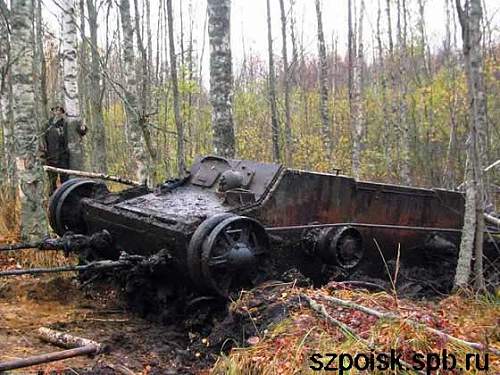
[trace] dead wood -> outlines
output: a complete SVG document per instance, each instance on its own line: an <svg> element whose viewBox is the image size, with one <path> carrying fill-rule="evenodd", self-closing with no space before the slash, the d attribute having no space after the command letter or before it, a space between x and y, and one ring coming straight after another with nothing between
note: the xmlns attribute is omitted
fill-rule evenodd
<svg viewBox="0 0 500 375"><path fill-rule="evenodd" d="M486 221L499 227L500 227L500 219L489 214L485 213L484 216Z"/></svg>
<svg viewBox="0 0 500 375"><path fill-rule="evenodd" d="M90 172L75 170L58 168L44 165L43 168L46 171L50 171L58 173L71 175L85 177L94 178L116 182L127 185L136 186L143 186L140 182L128 179L122 177L109 175L107 174Z"/></svg>
<svg viewBox="0 0 500 375"><path fill-rule="evenodd" d="M306 295L302 295L301 298L304 298L308 303L312 310L316 311L319 314L329 322L339 327L344 334L348 337L350 336L363 344L370 349L374 349L373 345L366 340L362 338L348 326L344 323L336 319L329 314L326 310L325 306L315 301ZM406 366L407 369L411 369L412 367L409 363L405 361L400 359L401 363ZM420 374L424 374L423 372L416 370L413 372Z"/></svg>
<svg viewBox="0 0 500 375"><path fill-rule="evenodd" d="M76 348L90 346L94 346L96 355L104 350L104 345L92 340L87 339L71 335L45 327L42 327L37 330L38 337L42 340L63 348Z"/></svg>
<svg viewBox="0 0 500 375"><path fill-rule="evenodd" d="M492 347L489 347L483 344L464 340L453 336L439 330L405 317L401 317L393 313L387 312L382 312L363 306L351 301L344 300L334 297L322 296L323 299L336 305L354 309L376 317L380 319L395 320L404 320L404 322L409 324L414 327L420 329L424 329L438 336L443 339L451 341L471 348L476 350L485 351L490 351L496 355L500 355L500 350Z"/></svg>
<svg viewBox="0 0 500 375"><path fill-rule="evenodd" d="M10 370L23 368L36 365L62 360L78 356L87 355L97 354L98 350L95 345L88 345L86 346L80 347L67 350L50 353L46 354L8 361L0 363L0 373Z"/></svg>

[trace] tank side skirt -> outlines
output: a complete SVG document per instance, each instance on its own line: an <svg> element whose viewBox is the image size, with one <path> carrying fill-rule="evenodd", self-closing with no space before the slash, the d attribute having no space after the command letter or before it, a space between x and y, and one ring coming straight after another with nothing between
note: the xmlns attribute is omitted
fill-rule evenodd
<svg viewBox="0 0 500 375"><path fill-rule="evenodd" d="M407 226L380 224L358 223L345 222L343 223L315 224L307 225L286 226L280 227L265 227L266 231L272 232L277 231L283 231L298 230L319 228L334 227L342 227L346 226L355 227L370 228L393 229L399 230L418 231L430 231L453 232L460 233L462 229L450 228L429 227Z"/></svg>

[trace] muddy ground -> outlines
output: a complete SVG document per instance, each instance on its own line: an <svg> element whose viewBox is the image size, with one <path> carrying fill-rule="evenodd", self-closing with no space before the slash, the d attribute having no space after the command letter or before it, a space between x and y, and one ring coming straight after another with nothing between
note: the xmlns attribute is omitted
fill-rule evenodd
<svg viewBox="0 0 500 375"><path fill-rule="evenodd" d="M172 289L170 284L160 285L155 271L151 274L138 267L136 276L130 271L125 272L126 277L114 274L82 284L75 275L32 277L26 276L8 279L0 279L0 362L62 350L52 345L42 342L36 335L36 330L43 326L100 342L108 346L109 352L94 358L82 357L10 372L16 374L189 374L208 373L222 351L227 353L231 347L247 346L250 339L286 317L299 305L298 301L288 299L285 304L282 296L291 285L309 287L312 283L295 269L280 276L279 281L269 281L259 286L244 310L238 307L238 301L242 295L232 295L233 304L207 297L184 295L181 303L174 303L170 294ZM411 268L404 267L400 269L397 283L398 295L416 298L439 298L445 295L451 285L455 263L439 260L439 267ZM394 286L387 280L371 279L358 274L356 282L361 287L375 291L385 290L390 292ZM257 309L259 319L249 315L248 309ZM394 266L389 262L387 269L392 273ZM0 269L14 266L7 264L0 264ZM498 275L495 275L494 285L498 285ZM121 284L112 280L128 281Z"/></svg>
<svg viewBox="0 0 500 375"><path fill-rule="evenodd" d="M167 326L142 319L135 314L129 312L116 296L116 291L103 289L91 293L81 289L75 279L67 277L54 277L30 278L5 281L0 286L0 362L40 354L61 350L53 345L44 343L36 337L36 330L42 326L48 327L78 336L95 340L108 345L111 351L95 358L80 357L50 364L12 371L13 374L51 373L80 374L187 374L198 373L212 364L214 358L208 353L199 353L193 347L200 347L201 338L197 334L185 330L182 325L173 325Z"/></svg>

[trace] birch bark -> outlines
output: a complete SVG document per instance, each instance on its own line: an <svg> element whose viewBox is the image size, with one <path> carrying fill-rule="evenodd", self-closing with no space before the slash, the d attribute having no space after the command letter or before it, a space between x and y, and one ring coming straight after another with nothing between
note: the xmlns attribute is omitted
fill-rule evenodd
<svg viewBox="0 0 500 375"><path fill-rule="evenodd" d="M362 32L364 8L364 3L362 0L360 8L360 13L358 25L358 48L353 52L354 56L353 66L352 73L353 71L352 84L351 125L353 145L352 148L352 169L353 175L357 180L360 176L362 140L363 132L363 125L364 121L362 103L362 76L363 54L363 37Z"/></svg>
<svg viewBox="0 0 500 375"><path fill-rule="evenodd" d="M226 157L234 157L235 153L235 140L233 120L233 80L232 63L230 39L230 22L231 0L208 0L207 5L209 18L208 21L208 30L210 49L210 101L213 108L212 113L213 140L214 152L219 155Z"/></svg>
<svg viewBox="0 0 500 375"><path fill-rule="evenodd" d="M486 157L486 100L484 87L483 66L481 47L481 27L482 9L480 0L466 0L464 8L459 0L456 0L456 6L462 30L463 52L468 88L469 110L469 136L467 148L468 164L466 180L466 206L459 257L455 277L455 287L460 288L468 285L471 271L471 259L474 258L474 286L478 289L485 289L485 283L483 273L483 235L485 226L484 222L485 192L483 173Z"/></svg>
<svg viewBox="0 0 500 375"><path fill-rule="evenodd" d="M88 21L90 34L90 49L91 53L89 79L90 83L88 87L90 109L89 116L91 123L91 135L93 147L93 153L91 159L92 171L96 172L107 173L106 137L103 114L102 104L104 92L103 84L101 81L100 55L97 46L97 34L98 30L97 17L98 16L96 8L95 0L87 0Z"/></svg>
<svg viewBox="0 0 500 375"><path fill-rule="evenodd" d="M287 165L291 166L293 163L292 136L290 104L290 72L288 60L287 45L286 20L286 12L284 2L284 0L279 0L280 5L281 17L282 45L283 73L284 106L285 112L285 122L284 126L285 134L285 153Z"/></svg>
<svg viewBox="0 0 500 375"><path fill-rule="evenodd" d="M33 35L32 31L33 11L33 4L31 0L12 0L11 37L11 56L13 60L12 71L12 86L13 90L14 116L15 160L16 164L19 198L21 206L21 235L24 240L33 240L39 238L46 231L46 221L42 203L43 199L43 173L37 153L39 140L34 108L35 98L33 76L33 51L32 47Z"/></svg>
<svg viewBox="0 0 500 375"><path fill-rule="evenodd" d="M185 169L184 135L184 127L181 116L180 107L179 91L178 87L177 66L173 30L172 0L167 0L168 29L169 39L170 59L170 63L174 108L174 115L177 133L177 167L179 176L184 176L186 172Z"/></svg>
<svg viewBox="0 0 500 375"><path fill-rule="evenodd" d="M320 1L316 0L315 4L317 20L317 34L319 63L319 78L320 112L322 128L323 144L326 154L326 158L330 166L331 163L332 151L332 138L331 125L328 107L329 96L328 89L328 65L327 61L322 19L322 14Z"/></svg>
<svg viewBox="0 0 500 375"><path fill-rule="evenodd" d="M126 85L125 96L125 108L127 116L129 138L135 163L135 169L136 179L143 183L149 183L148 158L144 145L140 123L140 116L137 97L137 85L136 70L134 54L134 30L131 22L130 13L130 5L129 0L121 0L119 6L123 38L123 56Z"/></svg>
<svg viewBox="0 0 500 375"><path fill-rule="evenodd" d="M63 70L63 85L64 105L66 113L68 129L68 146L70 153L70 169L81 170L84 166L84 162L83 139L78 130L82 125L80 109L78 86L77 38L77 32L75 12L75 0L64 0L62 6L63 10L62 31L62 48Z"/></svg>
<svg viewBox="0 0 500 375"><path fill-rule="evenodd" d="M273 43L272 34L271 17L270 0L266 0L267 9L268 53L269 68L268 77L268 94L270 107L272 140L273 150L273 160L276 164L281 161L280 150L280 127L278 117L276 98L276 84L274 58Z"/></svg>

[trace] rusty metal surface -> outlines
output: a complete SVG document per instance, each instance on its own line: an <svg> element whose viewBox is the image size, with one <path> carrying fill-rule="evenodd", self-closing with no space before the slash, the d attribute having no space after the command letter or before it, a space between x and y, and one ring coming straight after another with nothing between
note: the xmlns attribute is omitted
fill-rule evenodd
<svg viewBox="0 0 500 375"><path fill-rule="evenodd" d="M280 249L270 253L279 269L296 266L310 274L321 272L325 263L315 252L305 248L304 237L312 238L312 247L317 238L312 231L331 226L333 239L337 230L349 230L361 239L365 254L359 266L376 271L384 270L380 251L387 259L394 259L398 250L416 255L438 232L444 241L458 248L463 218L464 199L461 193L437 189L424 189L354 180L346 176L286 169L277 164L240 160L229 160L219 157L210 156L196 160L187 179L167 182L155 191L133 191L82 199L78 206L89 234L105 229L112 234L116 249L138 254L153 254L167 248L186 273L190 263L195 265L191 274L198 272L203 259L191 259L200 256L201 245L188 257L188 245L197 228L206 220L219 214L226 213L254 218L264 226ZM226 189L219 186L224 175L232 178L230 186ZM195 242L203 243L211 234L203 232Z"/></svg>
<svg viewBox="0 0 500 375"><path fill-rule="evenodd" d="M314 223L331 223L348 222L359 223L460 229L462 225L463 209L463 196L459 193L442 190L432 190L366 182L358 182L349 177L292 170L288 169L267 201L253 213L268 226L283 226L306 225Z"/></svg>
<svg viewBox="0 0 500 375"><path fill-rule="evenodd" d="M307 228L327 226L339 227L354 226L362 236L366 253L360 266L375 273L385 270L380 251L387 260L395 258L399 247L402 252L418 252L434 232L438 232L458 247L462 225L464 200L462 194L443 190L434 190L358 181L346 176L300 171L288 169L284 171L283 175L262 205L244 213L256 218L265 225L269 232L278 234L282 238L297 242L306 232ZM306 263L308 260L295 252L299 263Z"/></svg>
<svg viewBox="0 0 500 375"><path fill-rule="evenodd" d="M169 193L160 195L152 193L128 200L115 205L116 208L136 213L142 216L155 217L167 222L181 222L188 225L193 224L207 217L226 211L232 207L223 202L214 192L194 186L189 185L180 187Z"/></svg>

